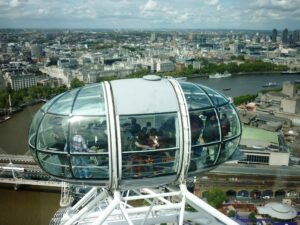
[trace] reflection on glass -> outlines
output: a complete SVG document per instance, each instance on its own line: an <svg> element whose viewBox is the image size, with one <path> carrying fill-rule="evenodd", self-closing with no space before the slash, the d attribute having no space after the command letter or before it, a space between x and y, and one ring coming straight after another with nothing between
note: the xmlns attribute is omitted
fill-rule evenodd
<svg viewBox="0 0 300 225"><path fill-rule="evenodd" d="M240 135L241 131L241 128L238 116L232 105L229 104L229 105L224 106L219 108L218 111L219 115L220 115L222 138L226 140L227 139Z"/></svg>
<svg viewBox="0 0 300 225"><path fill-rule="evenodd" d="M108 171L108 155L106 154L101 154L101 156L97 155L73 155L71 158L72 167L72 171L74 175L75 178L84 179L108 179L109 172Z"/></svg>
<svg viewBox="0 0 300 225"><path fill-rule="evenodd" d="M41 110L45 112L47 112L48 108L57 100L63 95L65 94L63 93L60 94L56 96L51 99L41 107Z"/></svg>
<svg viewBox="0 0 300 225"><path fill-rule="evenodd" d="M63 152L65 150L67 141L67 128L68 123L67 121L67 117L62 117L50 114L47 114L44 118L43 122L40 127L38 135L38 139L37 144L38 148L44 150L50 150L59 151Z"/></svg>
<svg viewBox="0 0 300 225"><path fill-rule="evenodd" d="M174 174L175 172L175 155L178 148L178 122L176 113L169 113L165 114L129 116L120 116L122 154L122 172L124 178L149 177Z"/></svg>
<svg viewBox="0 0 300 225"><path fill-rule="evenodd" d="M69 144L71 152L97 152L95 153L102 152L108 152L108 143L107 130L106 117L83 117L75 116L69 119L70 125L70 137ZM75 142L81 142L79 144ZM81 144L84 145L85 146L81 146Z"/></svg>
<svg viewBox="0 0 300 225"><path fill-rule="evenodd" d="M214 165L216 161L217 157L219 153L219 145L210 145L212 146L203 147L203 155L204 163L205 167Z"/></svg>
<svg viewBox="0 0 300 225"><path fill-rule="evenodd" d="M195 145L203 144L203 139L202 139L205 120L203 116L203 111L199 110L195 111L190 111L189 115L190 119L191 135L191 142L192 146Z"/></svg>
<svg viewBox="0 0 300 225"><path fill-rule="evenodd" d="M105 115L105 112L104 99L102 86L98 84L96 85L89 86L83 89L79 92L75 103L73 109L72 114L75 115L87 115L85 116L92 115Z"/></svg>
<svg viewBox="0 0 300 225"><path fill-rule="evenodd" d="M218 164L220 164L228 160L233 154L237 148L240 140L239 136L238 138L234 139L235 140L228 141L224 143L221 145L220 154L218 161Z"/></svg>
<svg viewBox="0 0 300 225"><path fill-rule="evenodd" d="M107 129L106 120L106 116L98 117L80 117L76 116L70 117L47 114L44 118L39 130L37 140L37 150L42 150L43 153L38 153L41 158L41 164L47 172L55 176L71 178L73 174L76 178L82 179L95 178L99 179L103 178L108 179L108 175L109 161ZM72 173L68 168L69 173L65 174L66 168L70 165L72 166ZM71 156L71 160L65 156L69 153ZM44 153L49 152L49 154Z"/></svg>
<svg viewBox="0 0 300 225"><path fill-rule="evenodd" d="M215 105L222 105L228 103L229 101L225 96L218 92L212 89L205 86L199 85L199 86L205 90Z"/></svg>
<svg viewBox="0 0 300 225"><path fill-rule="evenodd" d="M70 118L70 134L69 147L68 152L69 150L71 154L71 158L72 170L75 178L85 179L92 178L108 178L108 165L109 167L108 158L108 147L107 126L105 117L75 117Z"/></svg>
<svg viewBox="0 0 300 225"><path fill-rule="evenodd" d="M200 171L205 168L215 165L215 163L219 153L219 149L220 145L219 144L215 144L215 145L206 146L196 145L192 147L191 160L189 168L189 172L198 171Z"/></svg>
<svg viewBox="0 0 300 225"><path fill-rule="evenodd" d="M74 100L78 91L79 90L76 89L72 90L63 94L59 99L59 101L57 101L49 107L48 112L51 113L58 113L62 115L67 115L71 114L72 107L73 103Z"/></svg>
<svg viewBox="0 0 300 225"><path fill-rule="evenodd" d="M38 156L41 164L46 171L50 174L54 176L61 177L65 177L69 178L71 177L71 173L69 169L68 160L67 156L62 154L55 154L38 152Z"/></svg>
<svg viewBox="0 0 300 225"><path fill-rule="evenodd" d="M180 82L180 85L184 93L188 106L189 110L199 109L212 106L212 104L206 93L202 90L201 86L199 86L195 84L183 82Z"/></svg>
<svg viewBox="0 0 300 225"><path fill-rule="evenodd" d="M216 141L220 141L220 129L219 122L218 118L214 109L209 109L211 110L207 110L203 111L203 118L205 118L204 122L203 135L202 134L203 142L206 144L211 143Z"/></svg>
<svg viewBox="0 0 300 225"><path fill-rule="evenodd" d="M34 117L29 131L29 143L32 147L35 146L35 145L37 130L39 126L41 120L44 114L41 110L39 110Z"/></svg>

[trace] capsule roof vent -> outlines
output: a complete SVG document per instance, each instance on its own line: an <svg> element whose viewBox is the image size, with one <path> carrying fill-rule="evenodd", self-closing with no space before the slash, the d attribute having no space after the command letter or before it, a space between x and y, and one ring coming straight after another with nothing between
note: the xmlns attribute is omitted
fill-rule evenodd
<svg viewBox="0 0 300 225"><path fill-rule="evenodd" d="M161 80L161 77L157 75L147 75L143 76L144 81L145 80L152 81L157 81Z"/></svg>

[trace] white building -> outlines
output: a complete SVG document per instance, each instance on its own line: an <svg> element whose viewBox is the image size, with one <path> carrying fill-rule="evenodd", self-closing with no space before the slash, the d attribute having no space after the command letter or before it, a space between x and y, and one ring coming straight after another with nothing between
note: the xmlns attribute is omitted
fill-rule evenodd
<svg viewBox="0 0 300 225"><path fill-rule="evenodd" d="M264 165L281 166L287 166L289 165L289 161L290 155L288 152L284 152L274 151L263 148L262 149L256 148L248 148L246 150L245 148L240 150L245 156L245 158L239 161L239 163L256 164Z"/></svg>
<svg viewBox="0 0 300 225"><path fill-rule="evenodd" d="M173 62L169 61L162 61L158 60L156 64L156 71L159 72L166 72L175 71L175 64Z"/></svg>
<svg viewBox="0 0 300 225"><path fill-rule="evenodd" d="M66 69L60 68L55 67L57 66L52 66L48 67L44 67L39 70L44 73L49 75L50 77L57 78L61 79L63 84L68 85L66 86L70 86L70 85L67 73L66 74Z"/></svg>
<svg viewBox="0 0 300 225"><path fill-rule="evenodd" d="M14 74L6 73L4 77L5 81L10 84L12 89L15 90L17 90L27 88L32 86L36 86L37 80L36 81L36 76L32 74Z"/></svg>
<svg viewBox="0 0 300 225"><path fill-rule="evenodd" d="M281 108L283 112L289 113L296 114L300 112L300 98L298 97L296 97L292 99L282 99L281 102L280 108Z"/></svg>

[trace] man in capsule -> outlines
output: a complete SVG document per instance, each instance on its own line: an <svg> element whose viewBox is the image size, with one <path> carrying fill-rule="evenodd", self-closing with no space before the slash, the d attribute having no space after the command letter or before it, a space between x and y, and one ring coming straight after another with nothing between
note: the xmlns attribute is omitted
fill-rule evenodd
<svg viewBox="0 0 300 225"><path fill-rule="evenodd" d="M73 159L72 162L74 166L73 168L74 174L76 177L81 178L86 178L90 177L90 175L87 167L89 159L88 156L80 155L73 155L72 158ZM85 140L81 134L79 134L78 129L78 128L74 123L73 125L73 129L74 135L71 140L70 147L71 152L81 153L88 152L88 148L86 144Z"/></svg>

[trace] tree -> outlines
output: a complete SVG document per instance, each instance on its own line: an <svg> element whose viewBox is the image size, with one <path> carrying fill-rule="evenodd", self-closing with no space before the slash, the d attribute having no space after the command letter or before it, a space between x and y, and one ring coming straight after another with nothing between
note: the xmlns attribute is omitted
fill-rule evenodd
<svg viewBox="0 0 300 225"><path fill-rule="evenodd" d="M227 198L225 192L223 190L216 188L212 188L211 190L207 191L207 193L206 198L208 203L212 206L216 208L220 206Z"/></svg>
<svg viewBox="0 0 300 225"><path fill-rule="evenodd" d="M248 94L249 95L237 96L239 97L234 97L234 104L237 105L244 104L254 100L257 96L257 94L252 95Z"/></svg>
<svg viewBox="0 0 300 225"><path fill-rule="evenodd" d="M78 78L75 78L71 80L71 85L70 83L71 87L70 88L72 89L84 86L86 84L84 82L79 80Z"/></svg>
<svg viewBox="0 0 300 225"><path fill-rule="evenodd" d="M236 212L234 210L230 210L228 214L228 216L232 218L235 217Z"/></svg>
<svg viewBox="0 0 300 225"><path fill-rule="evenodd" d="M257 222L256 221L256 216L254 212L252 212L248 215L248 219L253 223Z"/></svg>

